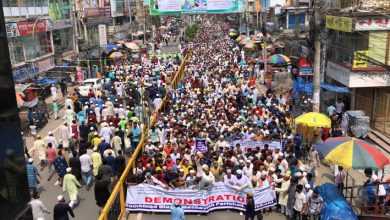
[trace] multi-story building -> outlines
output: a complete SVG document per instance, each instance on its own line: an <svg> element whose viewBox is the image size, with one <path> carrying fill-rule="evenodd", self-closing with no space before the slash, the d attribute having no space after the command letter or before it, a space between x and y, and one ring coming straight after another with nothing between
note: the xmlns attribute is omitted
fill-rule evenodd
<svg viewBox="0 0 390 220"><path fill-rule="evenodd" d="M53 38L51 28L51 24L49 20L49 1L29 1L23 0L19 1L3 0L3 10L6 21L6 30L9 43L9 47L14 77L16 81L22 81L54 67L54 55Z"/></svg>
<svg viewBox="0 0 390 220"><path fill-rule="evenodd" d="M130 0L89 1L85 0L73 1L67 0L19 1L3 0L4 5L3 10L6 20L6 28L14 76L15 80L21 82L26 80L51 69L57 65L71 62L78 66L83 66L90 70L90 76L94 78L96 70L100 69L103 65L100 59L103 50L102 46L107 43L112 43L129 38L130 30L130 13L132 6ZM135 8L135 0L133 6Z"/></svg>
<svg viewBox="0 0 390 220"><path fill-rule="evenodd" d="M351 91L351 95L344 95L349 104L350 109L364 110L367 116L371 117L372 127L384 132L390 133L390 27L390 3L388 0L362 1L353 1L341 0L339 1L332 1L333 9L328 12L326 16L326 26L328 30L326 75L325 81L341 86L348 87ZM338 96L342 99L342 94Z"/></svg>

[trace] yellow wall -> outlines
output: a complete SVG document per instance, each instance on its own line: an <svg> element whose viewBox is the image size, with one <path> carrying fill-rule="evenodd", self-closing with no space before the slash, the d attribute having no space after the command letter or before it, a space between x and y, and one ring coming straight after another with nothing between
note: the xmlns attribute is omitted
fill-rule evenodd
<svg viewBox="0 0 390 220"><path fill-rule="evenodd" d="M374 59L383 63L387 63L385 61L386 52L387 36L387 32L385 31L371 31L373 32L369 32L369 45L368 56Z"/></svg>

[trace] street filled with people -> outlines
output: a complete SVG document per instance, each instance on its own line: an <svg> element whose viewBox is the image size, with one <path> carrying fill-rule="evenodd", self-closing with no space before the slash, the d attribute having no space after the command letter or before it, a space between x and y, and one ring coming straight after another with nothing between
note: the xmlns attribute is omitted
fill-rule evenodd
<svg viewBox="0 0 390 220"><path fill-rule="evenodd" d="M150 59L145 56L139 64L122 61L112 63L109 73L104 77L101 91L91 88L85 98L77 89L66 96L64 115L57 115L65 121L59 129L60 135L58 141L50 131L47 137L36 135L31 156L27 166L29 185L35 201L39 198L36 188L40 181L58 181L67 196L58 196L58 204L54 210L54 216L73 214L72 209L79 204L78 188L84 187L94 193L97 205L100 211L106 204L114 185L121 175L144 135L147 137L143 146L144 151L136 158L135 167L127 174L126 183L129 187L140 184L152 185L167 190L187 189L206 190L219 182L239 192L245 192L248 197L244 219L254 219L257 214L267 215L271 212L277 212L292 219L320 219L324 202L315 183L321 163L316 146L328 138L346 135L340 128L342 105L328 113L334 118L331 128L317 128L314 132L312 145L304 144L293 119L294 99L288 94L276 93L273 88L262 85L254 66L246 63L245 53L235 40L230 37L219 20L201 24L191 47L182 44L182 57L159 59ZM253 191L271 188L275 194L276 206L256 211L253 199ZM175 89L170 83L187 51L191 54L186 65L184 77ZM40 202L31 202L36 217L50 212ZM340 165L336 177L337 187L342 190L346 174ZM184 213L176 200L171 209L176 219L184 219ZM153 114L157 114L157 122L143 132L148 127ZM40 178L42 172L48 172L47 180ZM166 96L164 108L159 108ZM39 159L35 164L33 158Z"/></svg>

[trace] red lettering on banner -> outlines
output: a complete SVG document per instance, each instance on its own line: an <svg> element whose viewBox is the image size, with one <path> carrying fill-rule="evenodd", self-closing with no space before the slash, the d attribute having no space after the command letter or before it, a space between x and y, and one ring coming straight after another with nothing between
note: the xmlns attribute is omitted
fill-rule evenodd
<svg viewBox="0 0 390 220"><path fill-rule="evenodd" d="M199 204L197 205L201 204L201 200L200 199L196 199L192 202L194 202L194 204Z"/></svg>
<svg viewBox="0 0 390 220"><path fill-rule="evenodd" d="M227 194L223 195L225 196L226 200L230 200L231 195Z"/></svg>
<svg viewBox="0 0 390 220"><path fill-rule="evenodd" d="M214 203L214 196L210 196L209 198L209 202L213 201Z"/></svg>
<svg viewBox="0 0 390 220"><path fill-rule="evenodd" d="M233 196L233 200L232 198L233 201L238 200L235 198L237 198L234 194Z"/></svg>
<svg viewBox="0 0 390 220"><path fill-rule="evenodd" d="M206 204L208 203L208 199L206 198L207 199L202 199L203 203Z"/></svg>
<svg viewBox="0 0 390 220"><path fill-rule="evenodd" d="M162 202L165 203L173 203L173 202L172 198L169 198L163 197Z"/></svg>
<svg viewBox="0 0 390 220"><path fill-rule="evenodd" d="M155 197L154 199L154 203L161 203L161 197Z"/></svg>
<svg viewBox="0 0 390 220"><path fill-rule="evenodd" d="M223 195L218 195L218 198L217 196L216 201L224 200L222 196Z"/></svg>
<svg viewBox="0 0 390 220"><path fill-rule="evenodd" d="M22 36L33 33L46 32L46 20L40 20L42 21L38 21L32 22L33 21L27 22L18 22L17 24L20 36Z"/></svg>
<svg viewBox="0 0 390 220"><path fill-rule="evenodd" d="M150 203L154 201L153 200L151 197L145 197L145 201L146 203Z"/></svg>
<svg viewBox="0 0 390 220"><path fill-rule="evenodd" d="M245 200L245 198L240 196L236 199L240 202L244 202Z"/></svg>
<svg viewBox="0 0 390 220"><path fill-rule="evenodd" d="M184 199L183 202L184 205L188 204L192 204L193 201L190 199Z"/></svg>

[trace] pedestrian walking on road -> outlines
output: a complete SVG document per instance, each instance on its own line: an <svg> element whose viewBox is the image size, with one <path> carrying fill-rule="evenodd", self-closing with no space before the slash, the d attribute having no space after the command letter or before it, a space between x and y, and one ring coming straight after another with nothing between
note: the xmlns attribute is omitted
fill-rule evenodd
<svg viewBox="0 0 390 220"><path fill-rule="evenodd" d="M65 79L62 79L60 83L61 92L63 97L66 97L67 95L67 83Z"/></svg>
<svg viewBox="0 0 390 220"><path fill-rule="evenodd" d="M63 192L67 191L69 196L70 200L69 206L73 209L78 203L78 188L81 188L81 184L77 181L76 177L72 174L71 175L72 168L68 167L66 170L67 174L64 176L63 185L62 190L63 188Z"/></svg>
<svg viewBox="0 0 390 220"><path fill-rule="evenodd" d="M67 120L66 121L69 125L73 123L71 122L75 119L76 115L74 111L72 110L70 106L68 106L67 109L64 114L63 119L63 120Z"/></svg>
<svg viewBox="0 0 390 220"><path fill-rule="evenodd" d="M36 167L33 163L33 158L29 158L28 161L28 163L26 165L27 174L29 187L31 192L36 192L37 187L39 183L38 176L41 180L42 178L39 173Z"/></svg>
<svg viewBox="0 0 390 220"><path fill-rule="evenodd" d="M57 198L58 202L54 207L53 212L53 219L56 220L69 220L68 212L74 219L75 216L73 212L71 207L66 203L64 197L61 195L60 194Z"/></svg>
<svg viewBox="0 0 390 220"><path fill-rule="evenodd" d="M174 220L185 220L185 218L184 211L180 204L180 200L176 199L174 202L174 203L171 207L171 219Z"/></svg>
<svg viewBox="0 0 390 220"><path fill-rule="evenodd" d="M58 118L58 111L59 113L58 105L56 101L53 101L52 108L53 106L53 110L54 120L57 120Z"/></svg>
<svg viewBox="0 0 390 220"><path fill-rule="evenodd" d="M50 213L46 208L42 202L43 201L39 200L39 194L38 192L34 192L32 195L32 199L29 203L29 204L31 207L33 216L33 220L45 220L45 216L44 215L45 213L50 214Z"/></svg>
<svg viewBox="0 0 390 220"><path fill-rule="evenodd" d="M74 157L69 158L69 167L73 168L72 169L72 173L76 178L76 179L80 181L82 179L81 170L81 163L79 158L77 157L78 153L76 151L72 151L72 156Z"/></svg>
<svg viewBox="0 0 390 220"><path fill-rule="evenodd" d="M91 157L93 164L93 175L96 176L97 176L99 167L102 165L102 157L100 153L99 152L98 148L93 148L93 154L92 152Z"/></svg>
<svg viewBox="0 0 390 220"><path fill-rule="evenodd" d="M37 152L39 160L40 160L40 164L41 172L43 169L45 164L46 156L45 150L46 150L45 144L43 140L41 140L41 136L39 135L37 135L36 138L38 138L34 141L33 148L33 158L35 154L35 150Z"/></svg>
<svg viewBox="0 0 390 220"><path fill-rule="evenodd" d="M84 150L80 152L81 156L79 158L81 164L81 168L83 181L86 186L87 191L89 191L91 185L93 172L92 174L93 165L92 161L91 156L87 154L86 150Z"/></svg>
<svg viewBox="0 0 390 220"><path fill-rule="evenodd" d="M57 155L56 151L53 147L51 143L50 144L49 142L48 147L46 150L46 154L48 166L48 180L49 182L53 174L54 166L55 159Z"/></svg>
<svg viewBox="0 0 390 220"><path fill-rule="evenodd" d="M68 123L66 122L60 127L59 132L60 142L67 151L69 151L69 144L70 132L68 127Z"/></svg>
<svg viewBox="0 0 390 220"><path fill-rule="evenodd" d="M55 167L56 170L59 177L58 179L60 187L61 186L62 186L64 175L65 177L66 172L66 168L68 167L67 163L65 159L62 155L62 150L60 150L57 152L57 156L54 163Z"/></svg>
<svg viewBox="0 0 390 220"><path fill-rule="evenodd" d="M99 208L99 215L100 213L100 212L104 207L110 196L109 187L109 183L106 183L108 182L102 180L102 177L98 176L96 179L96 182L94 188L94 192L96 203Z"/></svg>
<svg viewBox="0 0 390 220"><path fill-rule="evenodd" d="M53 84L52 84L50 89L53 102L57 100L57 87Z"/></svg>

